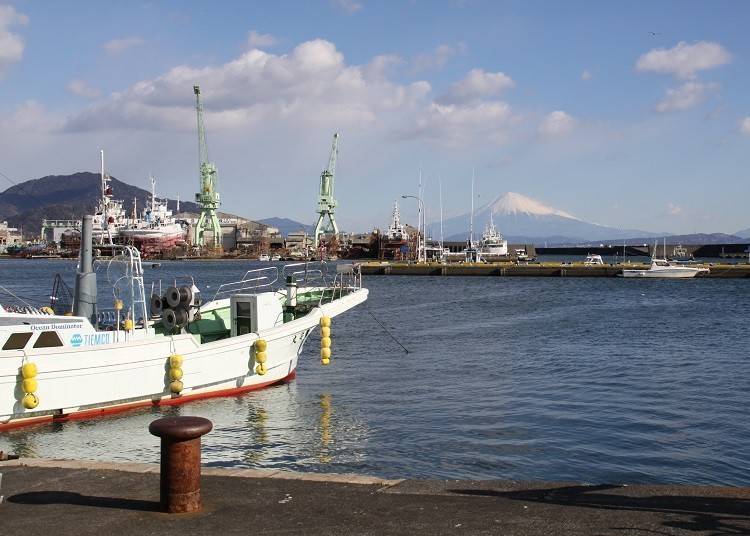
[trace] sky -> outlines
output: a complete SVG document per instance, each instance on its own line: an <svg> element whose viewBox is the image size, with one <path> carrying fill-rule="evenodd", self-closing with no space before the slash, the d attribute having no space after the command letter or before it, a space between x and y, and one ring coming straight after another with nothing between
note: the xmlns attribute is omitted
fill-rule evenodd
<svg viewBox="0 0 750 536"><path fill-rule="evenodd" d="M473 168L479 205L507 191L518 192L586 220L606 225L669 233L733 232L750 227L747 205L750 192L750 40L747 36L750 1L642 1L324 0L261 2L119 2L0 2L0 172L14 182L99 168L99 149L105 149L107 171L116 178L147 188L149 172L157 178L158 194L192 200L198 185L198 154L193 85L201 85L210 158L218 168L223 210L255 219L278 216L314 222L320 173L327 165L333 132L341 133L335 190L340 228L358 232L387 226L394 200L400 200L404 219L416 222L416 202L400 195L416 193L421 168L429 220L437 218L441 190L445 217L469 211Z"/></svg>

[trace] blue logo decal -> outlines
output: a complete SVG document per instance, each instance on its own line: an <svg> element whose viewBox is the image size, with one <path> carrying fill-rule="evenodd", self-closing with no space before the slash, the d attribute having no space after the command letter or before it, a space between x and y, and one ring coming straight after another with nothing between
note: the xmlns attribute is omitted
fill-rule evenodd
<svg viewBox="0 0 750 536"><path fill-rule="evenodd" d="M83 340L81 334L74 334L71 338L70 342L73 347L79 347L82 343Z"/></svg>

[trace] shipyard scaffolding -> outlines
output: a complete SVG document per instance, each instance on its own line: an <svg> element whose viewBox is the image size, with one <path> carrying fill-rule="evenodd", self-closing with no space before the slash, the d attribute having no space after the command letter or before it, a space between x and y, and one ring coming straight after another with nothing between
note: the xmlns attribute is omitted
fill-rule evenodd
<svg viewBox="0 0 750 536"><path fill-rule="evenodd" d="M217 214L217 210L220 204L220 197L218 191L218 178L216 165L209 161L203 115L203 108L201 99L200 86L193 87L196 98L196 109L199 140L200 176L200 190L195 197L196 201L201 207L201 213L194 229L193 245L219 251L222 247L222 233ZM212 235L211 242L207 241L205 234L209 229Z"/></svg>
<svg viewBox="0 0 750 536"><path fill-rule="evenodd" d="M321 173L320 180L320 187L318 199L318 219L314 231L314 247L317 251L320 245L320 237L325 234L332 234L334 238L338 235L339 231L334 215L337 202L334 196L335 173L338 151L338 145L339 133L334 133L331 152L327 168Z"/></svg>

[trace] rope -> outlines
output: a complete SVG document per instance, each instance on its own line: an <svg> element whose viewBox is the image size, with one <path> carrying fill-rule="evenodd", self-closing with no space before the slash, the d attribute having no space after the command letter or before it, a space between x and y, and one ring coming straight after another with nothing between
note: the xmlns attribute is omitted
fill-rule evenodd
<svg viewBox="0 0 750 536"><path fill-rule="evenodd" d="M408 349L399 341L395 337L375 316L366 305L364 308L372 317L375 321L391 339L395 342L403 349L406 354L410 353Z"/></svg>

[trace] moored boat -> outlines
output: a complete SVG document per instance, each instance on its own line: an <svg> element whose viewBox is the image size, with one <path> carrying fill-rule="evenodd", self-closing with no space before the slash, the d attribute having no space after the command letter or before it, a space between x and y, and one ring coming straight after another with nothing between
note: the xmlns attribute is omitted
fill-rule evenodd
<svg viewBox="0 0 750 536"><path fill-rule="evenodd" d="M652 259L650 266L646 269L623 269L619 276L627 278L647 278L680 279L693 278L702 273L709 273L709 268L704 267L680 265L670 262L665 259Z"/></svg>
<svg viewBox="0 0 750 536"><path fill-rule="evenodd" d="M80 261L72 317L61 311L40 310L17 313L0 310L0 430L40 422L101 416L137 407L180 404L195 399L229 395L262 388L294 377L302 346L316 327L321 326L321 363L328 364L331 354L331 319L366 300L368 292L362 285L357 265L339 266L334 274L328 274L324 265L296 264L283 267L271 267L248 271L239 280L222 285L207 299L191 279L146 299L140 254L133 246L109 246L117 254L107 267L108 280L115 262L124 275L112 279L114 295L119 296L111 310L97 310L96 274L93 270L91 239L91 216L85 218Z"/></svg>

